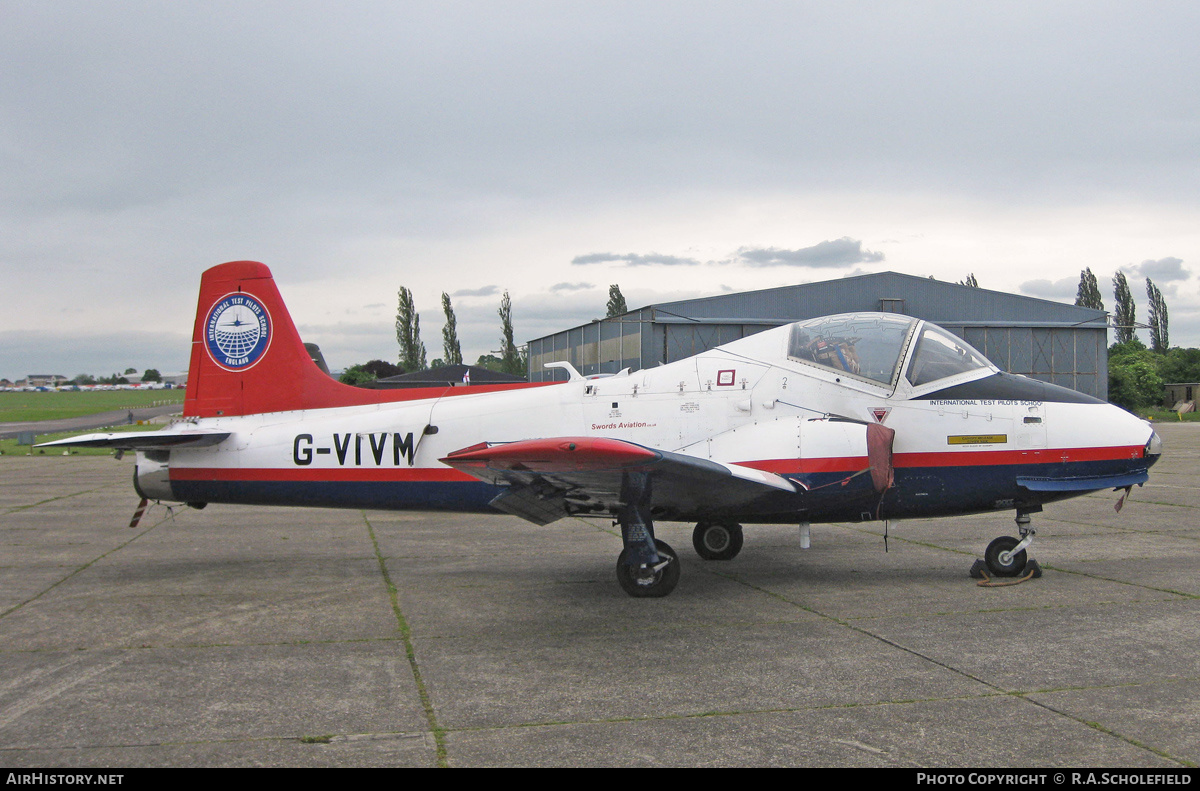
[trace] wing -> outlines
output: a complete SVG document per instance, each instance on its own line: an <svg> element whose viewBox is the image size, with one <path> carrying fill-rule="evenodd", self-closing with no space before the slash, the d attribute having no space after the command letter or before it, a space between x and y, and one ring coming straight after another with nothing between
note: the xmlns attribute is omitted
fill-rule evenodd
<svg viewBox="0 0 1200 791"><path fill-rule="evenodd" d="M746 467L660 450L617 439L565 437L492 444L485 443L453 452L441 462L486 482L507 487L491 504L495 507L541 525L568 515L583 513L613 513L628 503L627 488L631 474L644 473L650 488L649 507L659 513L672 514L706 512L722 512L742 507L760 498L781 492L794 493L797 487L779 475Z"/></svg>
<svg viewBox="0 0 1200 791"><path fill-rule="evenodd" d="M38 444L37 447L88 447L111 448L122 450L141 450L168 449L182 447L203 447L217 444L230 436L231 432L202 430L188 430L179 432L167 431L139 432L117 432L89 434Z"/></svg>

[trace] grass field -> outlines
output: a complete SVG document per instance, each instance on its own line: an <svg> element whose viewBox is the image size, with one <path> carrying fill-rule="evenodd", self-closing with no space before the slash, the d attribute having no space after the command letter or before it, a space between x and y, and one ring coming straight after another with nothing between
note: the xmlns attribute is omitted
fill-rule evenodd
<svg viewBox="0 0 1200 791"><path fill-rule="evenodd" d="M115 410L125 410L168 403L182 404L184 399L184 389L173 390L133 391L0 392L0 422L13 422L46 420L77 417Z"/></svg>
<svg viewBox="0 0 1200 791"><path fill-rule="evenodd" d="M1193 422L1200 421L1200 413L1195 412L1185 413L1181 417L1176 413L1167 409L1153 409L1149 410L1139 410L1136 414L1155 422Z"/></svg>

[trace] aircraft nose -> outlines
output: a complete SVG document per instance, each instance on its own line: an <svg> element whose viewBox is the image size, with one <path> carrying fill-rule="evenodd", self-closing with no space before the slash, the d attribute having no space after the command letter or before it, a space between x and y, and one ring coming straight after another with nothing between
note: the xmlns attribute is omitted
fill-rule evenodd
<svg viewBox="0 0 1200 791"><path fill-rule="evenodd" d="M1144 454L1151 465L1155 463L1161 455L1163 446L1162 440L1156 432L1151 429L1151 435L1146 444L1144 450Z"/></svg>

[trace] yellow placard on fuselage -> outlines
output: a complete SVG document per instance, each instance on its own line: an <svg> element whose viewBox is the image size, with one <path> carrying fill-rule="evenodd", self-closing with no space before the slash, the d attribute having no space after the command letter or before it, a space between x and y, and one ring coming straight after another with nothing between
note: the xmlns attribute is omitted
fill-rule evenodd
<svg viewBox="0 0 1200 791"><path fill-rule="evenodd" d="M996 444L1005 444L1009 441L1007 435L957 435L955 436L948 436L947 440L949 445L973 445Z"/></svg>

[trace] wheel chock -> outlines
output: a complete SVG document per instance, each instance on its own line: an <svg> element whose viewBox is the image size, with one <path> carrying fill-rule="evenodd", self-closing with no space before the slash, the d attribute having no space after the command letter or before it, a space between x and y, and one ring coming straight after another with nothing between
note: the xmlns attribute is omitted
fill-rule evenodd
<svg viewBox="0 0 1200 791"><path fill-rule="evenodd" d="M981 587L1006 587L1020 584L1029 580L1042 577L1043 573L1039 564L1033 559L1028 560L1020 577L1014 578L1000 578L1002 581L993 581L987 571L986 561L978 558L970 569L969 574L972 578L979 580L976 584Z"/></svg>

